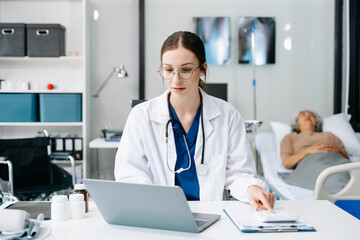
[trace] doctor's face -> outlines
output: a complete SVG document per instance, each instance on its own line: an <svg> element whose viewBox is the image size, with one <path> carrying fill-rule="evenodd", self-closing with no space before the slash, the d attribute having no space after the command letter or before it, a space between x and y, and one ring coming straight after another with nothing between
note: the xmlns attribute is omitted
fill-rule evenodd
<svg viewBox="0 0 360 240"><path fill-rule="evenodd" d="M204 76L204 71L200 70L199 61L194 53L187 49L183 47L179 47L179 48L165 52L162 57L162 65L159 71L172 94L179 94L183 95L188 94L193 94L198 92L198 87L200 76Z"/></svg>

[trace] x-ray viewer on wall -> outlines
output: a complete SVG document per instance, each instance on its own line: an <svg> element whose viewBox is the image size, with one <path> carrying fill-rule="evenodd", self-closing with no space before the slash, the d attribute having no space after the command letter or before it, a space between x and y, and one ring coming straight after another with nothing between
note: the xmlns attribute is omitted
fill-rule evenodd
<svg viewBox="0 0 360 240"><path fill-rule="evenodd" d="M238 17L238 35L239 47L238 51L239 59L239 63L247 63L251 64L252 59L251 52L252 45L254 43L255 51L255 61L256 65L273 64L275 63L275 18L269 17ZM254 32L255 40L252 44L251 37L251 33L252 29Z"/></svg>

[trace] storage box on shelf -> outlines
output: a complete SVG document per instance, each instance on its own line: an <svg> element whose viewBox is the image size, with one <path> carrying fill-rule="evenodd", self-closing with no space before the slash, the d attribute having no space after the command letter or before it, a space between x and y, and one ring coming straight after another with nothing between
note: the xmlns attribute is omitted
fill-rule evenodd
<svg viewBox="0 0 360 240"><path fill-rule="evenodd" d="M1 111L0 118L0 122L34 122L38 121L38 99L36 94L22 93L23 94L17 93L6 93L4 94L0 94L0 107Z"/></svg>
<svg viewBox="0 0 360 240"><path fill-rule="evenodd" d="M26 43L27 41L27 56L32 57L57 57L65 55L65 27L59 24L26 24L27 34Z"/></svg>
<svg viewBox="0 0 360 240"><path fill-rule="evenodd" d="M0 56L25 56L26 54L26 31L25 24L23 23L0 23Z"/></svg>
<svg viewBox="0 0 360 240"><path fill-rule="evenodd" d="M70 93L64 94L47 94L39 93L40 119L41 122L82 122L82 117L81 113L82 111L82 98L81 94L68 94Z"/></svg>

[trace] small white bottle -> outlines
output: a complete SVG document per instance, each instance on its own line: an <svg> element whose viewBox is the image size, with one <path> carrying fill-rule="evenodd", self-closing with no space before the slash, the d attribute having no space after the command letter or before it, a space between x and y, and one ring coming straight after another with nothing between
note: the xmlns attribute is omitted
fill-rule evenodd
<svg viewBox="0 0 360 240"><path fill-rule="evenodd" d="M69 217L69 207L68 200L66 195L57 195L52 197L51 210L51 219L55 221L63 221L68 219Z"/></svg>
<svg viewBox="0 0 360 240"><path fill-rule="evenodd" d="M87 213L89 208L88 207L88 197L89 199L88 193L86 189L86 188L85 184L75 184L74 189L74 193L84 194L82 195L84 195L85 207L85 213Z"/></svg>
<svg viewBox="0 0 360 240"><path fill-rule="evenodd" d="M75 193L69 195L70 204L71 214L72 219L80 219L84 217L85 215L85 205L84 196L83 194Z"/></svg>

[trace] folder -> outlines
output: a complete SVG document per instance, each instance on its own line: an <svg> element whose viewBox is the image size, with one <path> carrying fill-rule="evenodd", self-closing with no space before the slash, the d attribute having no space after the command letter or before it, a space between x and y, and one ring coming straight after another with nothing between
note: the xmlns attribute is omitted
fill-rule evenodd
<svg viewBox="0 0 360 240"><path fill-rule="evenodd" d="M63 138L55 137L51 139L52 147L52 152L63 152L64 150L64 140Z"/></svg>
<svg viewBox="0 0 360 240"><path fill-rule="evenodd" d="M73 151L74 147L73 144L74 146L73 139L71 138L65 138L64 141L65 148L64 149L65 152L69 152L71 154Z"/></svg>
<svg viewBox="0 0 360 240"><path fill-rule="evenodd" d="M73 144L74 148L73 155L76 161L77 160L81 160L83 157L83 139L81 138L75 138L73 139L74 143Z"/></svg>
<svg viewBox="0 0 360 240"><path fill-rule="evenodd" d="M281 232L313 232L317 230L310 225L302 223L297 223L282 222L269 224L249 225L239 224L233 216L231 216L230 212L225 209L223 209L224 212L231 221L241 232L246 233L260 233Z"/></svg>
<svg viewBox="0 0 360 240"><path fill-rule="evenodd" d="M105 141L112 141L119 142L121 140L122 132L122 131L107 130L103 130Z"/></svg>

